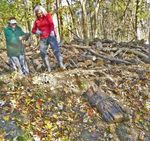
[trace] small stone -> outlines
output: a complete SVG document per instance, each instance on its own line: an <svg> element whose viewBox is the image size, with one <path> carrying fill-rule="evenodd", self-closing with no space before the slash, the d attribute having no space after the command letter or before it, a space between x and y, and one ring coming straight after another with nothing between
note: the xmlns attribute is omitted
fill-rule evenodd
<svg viewBox="0 0 150 141"><path fill-rule="evenodd" d="M116 133L118 137L120 140L121 141L130 141L128 140L133 141L137 141L138 139L138 134L136 130L132 128L130 128L127 126L123 124L119 124L117 128L116 129Z"/></svg>
<svg viewBox="0 0 150 141"><path fill-rule="evenodd" d="M1 100L0 101L0 106L3 106L5 103L5 101Z"/></svg>
<svg viewBox="0 0 150 141"><path fill-rule="evenodd" d="M143 141L141 140L145 141L144 140L145 133L142 131L139 136L139 140Z"/></svg>
<svg viewBox="0 0 150 141"><path fill-rule="evenodd" d="M146 101L145 106L147 110L150 110L150 100L148 101Z"/></svg>
<svg viewBox="0 0 150 141"><path fill-rule="evenodd" d="M99 41L97 42L96 43L96 47L98 48L102 48L103 46L101 42Z"/></svg>

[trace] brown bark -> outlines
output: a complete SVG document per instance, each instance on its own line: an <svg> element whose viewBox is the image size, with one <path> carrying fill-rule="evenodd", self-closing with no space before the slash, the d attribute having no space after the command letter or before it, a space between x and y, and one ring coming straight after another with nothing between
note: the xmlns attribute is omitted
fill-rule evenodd
<svg viewBox="0 0 150 141"><path fill-rule="evenodd" d="M83 35L84 39L86 44L88 44L88 34L89 36L88 29L88 25L87 20L88 18L87 17L86 4L87 1L85 0L80 0L80 3L82 11L82 21Z"/></svg>
<svg viewBox="0 0 150 141"><path fill-rule="evenodd" d="M107 60L118 63L133 64L131 62L120 59L112 57L113 56L108 56L107 54L107 56L99 54L93 50L88 46L83 46L73 45L75 46L71 45L74 47L88 50L90 52L94 55L98 57L105 59L103 60Z"/></svg>
<svg viewBox="0 0 150 141"><path fill-rule="evenodd" d="M60 37L61 39L61 25L60 20L59 9L60 1L58 0L56 0L56 4L57 14L56 12L58 24L58 29Z"/></svg>
<svg viewBox="0 0 150 141"><path fill-rule="evenodd" d="M103 119L107 122L120 122L126 119L125 115L125 111L123 109L119 104L118 102L113 99L113 98L102 92L98 89L94 88L93 87L92 85L87 91L86 94L88 101L89 102L91 106L96 107L97 111L101 114Z"/></svg>
<svg viewBox="0 0 150 141"><path fill-rule="evenodd" d="M94 11L94 37L97 37L98 31L98 13L100 6L99 0L98 0L96 5L97 5Z"/></svg>
<svg viewBox="0 0 150 141"><path fill-rule="evenodd" d="M149 63L150 61L150 27L149 30L149 34L148 38L149 46Z"/></svg>
<svg viewBox="0 0 150 141"><path fill-rule="evenodd" d="M134 26L135 34L135 39L137 40L138 37L137 36L138 22L138 14L139 4L139 0L136 0L136 4L135 15L135 26L134 24L135 28Z"/></svg>
<svg viewBox="0 0 150 141"><path fill-rule="evenodd" d="M71 6L68 0L66 0L67 3L69 7L70 15L71 13L72 24L72 28L76 35L77 35L76 29L77 31L76 24L77 26L74 13L74 10L71 9Z"/></svg>

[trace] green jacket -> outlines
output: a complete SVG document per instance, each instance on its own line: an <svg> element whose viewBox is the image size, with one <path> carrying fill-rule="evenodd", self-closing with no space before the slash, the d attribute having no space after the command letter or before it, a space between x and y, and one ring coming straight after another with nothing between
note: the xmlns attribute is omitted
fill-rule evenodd
<svg viewBox="0 0 150 141"><path fill-rule="evenodd" d="M16 28L14 31L10 26L6 26L8 27L4 28L4 32L6 40L7 51L7 55L10 57L12 56L16 56L23 55L24 53L24 47L22 43L19 39L20 36L25 35L25 34L19 26L16 26Z"/></svg>

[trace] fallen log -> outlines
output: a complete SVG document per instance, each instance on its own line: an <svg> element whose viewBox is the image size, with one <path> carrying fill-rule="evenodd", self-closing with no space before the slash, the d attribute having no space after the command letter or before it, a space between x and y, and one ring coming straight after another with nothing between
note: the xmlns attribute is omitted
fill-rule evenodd
<svg viewBox="0 0 150 141"><path fill-rule="evenodd" d="M129 65L134 63L131 63L131 62L116 58L115 58L111 56L106 56L99 54L92 49L91 48L90 46L84 46L74 45L70 45L73 47L82 49L86 50L90 52L94 55L106 60L107 60L118 63L123 63L128 64ZM70 47L68 46L64 45L67 47Z"/></svg>
<svg viewBox="0 0 150 141"><path fill-rule="evenodd" d="M70 44L72 45L62 45L67 48L73 47L81 49L90 49L92 47L90 46L83 46L82 44L82 46L74 44Z"/></svg>
<svg viewBox="0 0 150 141"><path fill-rule="evenodd" d="M101 55L97 53L93 50L92 49L88 49L88 51L89 51L96 56L100 57L106 60L109 60L113 62L120 63L124 63L130 65L128 64L132 65L130 64L134 64L128 61L123 60L118 58L113 58L115 57Z"/></svg>
<svg viewBox="0 0 150 141"><path fill-rule="evenodd" d="M126 114L127 115L125 111L118 103L118 102L111 97L104 93L99 90L94 91L93 86L91 86L86 92L85 94L87 98L88 101L92 107L96 107L97 111L102 115L102 117L105 121L110 123L119 122L123 121L127 119L126 116L127 118Z"/></svg>
<svg viewBox="0 0 150 141"><path fill-rule="evenodd" d="M145 54L139 51L134 49L124 48L120 48L120 51L123 51L135 54L139 56L140 57L148 59L148 55Z"/></svg>

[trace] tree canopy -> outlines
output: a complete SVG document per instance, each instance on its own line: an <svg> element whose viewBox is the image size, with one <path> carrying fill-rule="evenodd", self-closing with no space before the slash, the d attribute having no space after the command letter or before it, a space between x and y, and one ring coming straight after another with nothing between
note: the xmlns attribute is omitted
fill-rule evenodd
<svg viewBox="0 0 150 141"><path fill-rule="evenodd" d="M44 6L48 11L55 15L54 20L57 21L56 28L59 31L60 37L66 41L69 41L74 38L80 38L84 40L88 43L92 39L97 37L111 39L119 41L129 41L139 39L144 39L148 41L148 37L149 33L148 34L150 24L149 22L150 16L149 12L150 8L150 2L147 0L106 0L108 1L100 0L55 0L57 1L51 0L0 0L0 31L7 23L7 21L10 16L15 16L20 24L27 30L31 31L32 23L34 20L33 9L36 4L40 4Z"/></svg>

